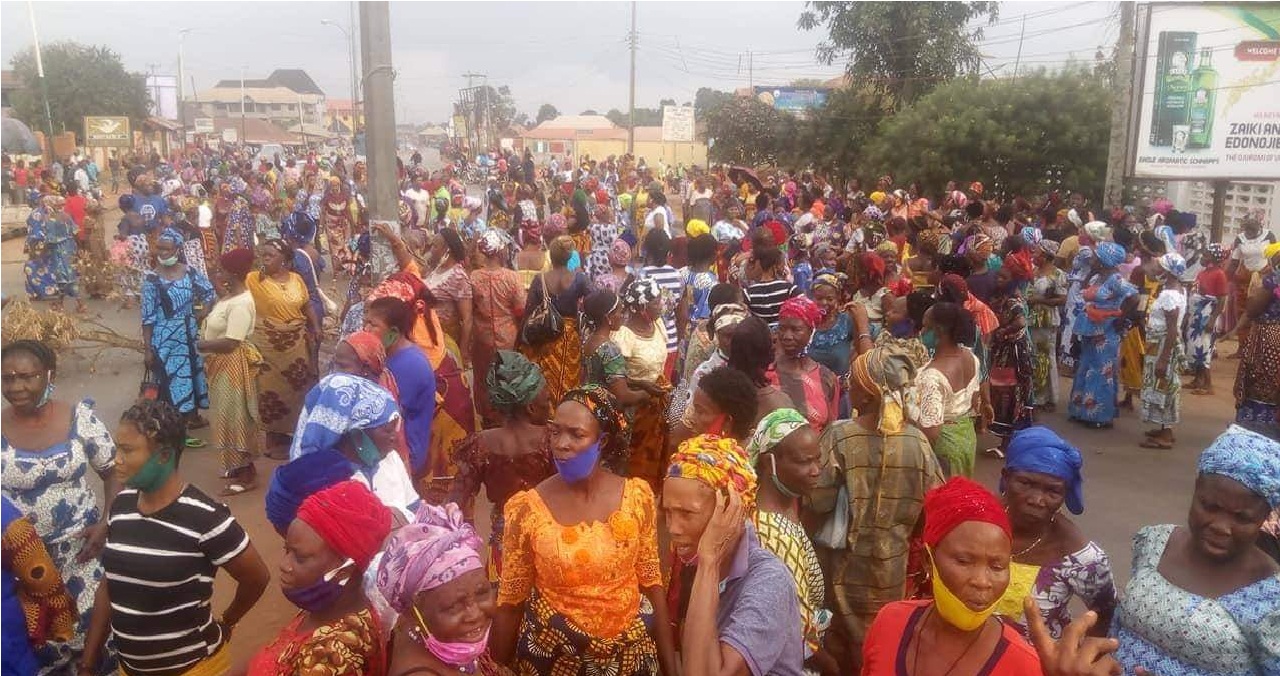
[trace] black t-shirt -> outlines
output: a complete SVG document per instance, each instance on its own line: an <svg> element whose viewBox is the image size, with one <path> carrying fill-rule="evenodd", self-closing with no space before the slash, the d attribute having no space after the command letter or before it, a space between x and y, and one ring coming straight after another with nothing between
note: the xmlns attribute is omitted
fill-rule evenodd
<svg viewBox="0 0 1280 676"><path fill-rule="evenodd" d="M228 638L212 617L213 582L218 568L235 558L249 546L249 538L225 505L215 501L190 484L174 502L155 513L146 516L138 511L138 490L122 489L110 507L107 543L101 558L112 607L111 626L121 662L129 675L166 676L183 673L216 652Z"/></svg>

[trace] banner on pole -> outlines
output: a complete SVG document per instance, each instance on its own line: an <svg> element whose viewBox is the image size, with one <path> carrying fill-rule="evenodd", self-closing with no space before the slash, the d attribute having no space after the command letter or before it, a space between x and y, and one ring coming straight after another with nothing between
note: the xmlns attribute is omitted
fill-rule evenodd
<svg viewBox="0 0 1280 676"><path fill-rule="evenodd" d="M695 119L693 106L677 106L669 105L663 107L662 132L662 142L692 142L694 138Z"/></svg>

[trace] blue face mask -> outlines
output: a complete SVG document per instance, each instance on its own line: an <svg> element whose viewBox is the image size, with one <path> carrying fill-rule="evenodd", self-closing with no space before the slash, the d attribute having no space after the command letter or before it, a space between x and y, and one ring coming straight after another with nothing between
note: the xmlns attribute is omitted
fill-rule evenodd
<svg viewBox="0 0 1280 676"><path fill-rule="evenodd" d="M914 329L914 325L910 318L905 318L889 324L889 334L895 338L902 339L909 337Z"/></svg>
<svg viewBox="0 0 1280 676"><path fill-rule="evenodd" d="M937 346L937 337L936 332L932 329L925 329L920 335L920 339L922 343L926 348L931 356L936 352Z"/></svg>
<svg viewBox="0 0 1280 676"><path fill-rule="evenodd" d="M557 471L566 482L572 484L581 482L590 476L600 459L600 440L598 439L593 444L575 456L563 461L557 458L553 458Z"/></svg>
<svg viewBox="0 0 1280 676"><path fill-rule="evenodd" d="M302 610L312 613L322 611L330 606L341 596L352 576L349 575L340 580L335 579L342 571L355 564L351 559L347 559L342 564L326 573L314 583L305 587L293 589L282 589L282 593L289 601Z"/></svg>

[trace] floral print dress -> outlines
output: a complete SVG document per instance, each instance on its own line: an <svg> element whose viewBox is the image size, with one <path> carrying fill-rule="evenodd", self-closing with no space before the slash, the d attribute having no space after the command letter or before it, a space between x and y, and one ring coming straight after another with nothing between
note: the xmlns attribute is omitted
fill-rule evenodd
<svg viewBox="0 0 1280 676"><path fill-rule="evenodd" d="M89 485L88 472L108 472L114 465L114 443L105 425L95 414L92 401L87 399L74 407L67 440L43 449L25 449L15 446L7 436L0 438L0 461L4 493L30 520L60 572L68 592L75 602L78 621L72 640L66 643L47 643L38 653L45 674L68 673L83 650L97 587L104 571L99 559L77 564L75 559L81 549L81 541L76 536L85 528L98 522L101 516L95 490Z"/></svg>

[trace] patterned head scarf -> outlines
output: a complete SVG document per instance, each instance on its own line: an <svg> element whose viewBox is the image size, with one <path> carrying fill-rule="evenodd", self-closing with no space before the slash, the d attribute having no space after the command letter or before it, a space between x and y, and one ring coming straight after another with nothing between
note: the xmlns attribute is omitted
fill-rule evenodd
<svg viewBox="0 0 1280 676"><path fill-rule="evenodd" d="M819 286L826 286L840 292L843 288L845 281L845 275L829 270L824 270L817 273L812 282L812 287L815 288Z"/></svg>
<svg viewBox="0 0 1280 676"><path fill-rule="evenodd" d="M384 557L378 571L377 581L378 589L390 605L400 614L410 611L417 594L446 584L471 571L484 568L481 554L483 544L472 526L467 523L459 507L453 503L438 506L422 501L417 509L414 521L398 529L386 544Z"/></svg>
<svg viewBox="0 0 1280 676"><path fill-rule="evenodd" d="M1110 241L1098 244L1096 248L1095 254L1100 262L1106 267L1113 268L1125 262L1126 252L1124 247L1119 244Z"/></svg>
<svg viewBox="0 0 1280 676"><path fill-rule="evenodd" d="M542 227L540 223L535 220L526 220L521 223L520 228L522 243L537 242L541 241L542 231Z"/></svg>
<svg viewBox="0 0 1280 676"><path fill-rule="evenodd" d="M641 309L650 302L660 297L661 290L657 282L650 278L635 279L624 289L621 298L624 307L633 312Z"/></svg>
<svg viewBox="0 0 1280 676"><path fill-rule="evenodd" d="M1112 229L1109 225L1102 221L1092 221L1084 225L1084 230L1087 237L1095 243L1110 242L1112 238Z"/></svg>
<svg viewBox="0 0 1280 676"><path fill-rule="evenodd" d="M571 390L565 394L562 402L573 401L586 407L597 421L603 434L608 434L608 448L602 449L602 456L606 466L614 466L628 454L624 438L628 425L625 415L614 396L604 387L594 384L589 384Z"/></svg>
<svg viewBox="0 0 1280 676"><path fill-rule="evenodd" d="M608 261L611 266L616 266L620 267L625 266L630 262L632 256L631 247L624 239L617 238L610 247L608 254Z"/></svg>
<svg viewBox="0 0 1280 676"><path fill-rule="evenodd" d="M364 571L391 531L392 513L362 482L347 480L323 489L305 498L298 509L296 518L311 527L334 552L354 561L358 569Z"/></svg>
<svg viewBox="0 0 1280 676"><path fill-rule="evenodd" d="M916 367L906 349L899 345L885 345L875 347L857 357L851 365L850 377L858 382L861 387L872 393L879 393L882 398L878 431L884 435L900 433L904 427L904 411L906 394L915 377Z"/></svg>
<svg viewBox="0 0 1280 676"><path fill-rule="evenodd" d="M968 198L961 190L953 190L950 194L950 199L954 207L958 209L963 209L968 203Z"/></svg>
<svg viewBox="0 0 1280 676"><path fill-rule="evenodd" d="M333 373L324 377L309 391L304 399L290 450L290 458L294 459L318 451L336 448L343 436L353 431L376 428L398 419L400 415L395 400L387 390L367 379L343 373Z"/></svg>
<svg viewBox="0 0 1280 676"><path fill-rule="evenodd" d="M492 365L485 377L485 381L491 403L496 410L508 411L529 404L546 385L546 380L538 366L516 351L498 350Z"/></svg>
<svg viewBox="0 0 1280 676"><path fill-rule="evenodd" d="M741 323L748 316L748 310L740 304L734 303L728 303L719 306L712 312L711 321L712 334L722 330L734 327Z"/></svg>
<svg viewBox="0 0 1280 676"><path fill-rule="evenodd" d="M1174 252L1169 252L1158 257L1157 261L1161 268L1170 274L1179 277L1185 273L1187 266L1185 261L1182 256Z"/></svg>
<svg viewBox="0 0 1280 676"><path fill-rule="evenodd" d="M158 237L158 242L166 242L180 248L184 245L185 239L182 233L175 228L169 227L164 230Z"/></svg>
<svg viewBox="0 0 1280 676"><path fill-rule="evenodd" d="M807 296L799 295L788 299L782 303L779 313L779 320L794 318L801 320L811 329L815 329L822 320L823 313L817 304Z"/></svg>
<svg viewBox="0 0 1280 676"><path fill-rule="evenodd" d="M1204 248L1203 255L1206 261L1211 262L1218 263L1225 259L1226 255L1227 255L1225 250L1219 243L1210 243Z"/></svg>
<svg viewBox="0 0 1280 676"><path fill-rule="evenodd" d="M1028 245L1035 246L1039 244L1043 239L1040 229L1028 224L1021 229L1020 234L1023 239Z"/></svg>
<svg viewBox="0 0 1280 676"><path fill-rule="evenodd" d="M371 332L361 330L353 333L341 341L350 346L362 364L378 375L378 384L388 391L398 402L399 396L398 385L390 370L386 368L386 354L385 349L379 337Z"/></svg>
<svg viewBox="0 0 1280 676"><path fill-rule="evenodd" d="M561 213L557 212L551 214L547 219L545 229L548 237L553 237L558 236L566 232L567 226L567 222L565 216Z"/></svg>
<svg viewBox="0 0 1280 676"><path fill-rule="evenodd" d="M864 217L874 221L881 221L885 218L883 212L877 207L875 205L866 207L862 212ZM883 193L875 193L879 195Z"/></svg>
<svg viewBox="0 0 1280 676"><path fill-rule="evenodd" d="M1005 468L1010 471L1023 471L1051 475L1066 482L1067 488L1065 503L1070 512L1078 515L1084 511L1081 473L1082 457L1078 450L1047 427L1037 425L1015 432L1009 441ZM1005 479L1000 479L1000 492L1005 491Z"/></svg>
<svg viewBox="0 0 1280 676"><path fill-rule="evenodd" d="M965 239L964 246L966 252L975 252L985 255L990 255L994 250L994 242L988 235L981 233L976 233Z"/></svg>
<svg viewBox="0 0 1280 676"><path fill-rule="evenodd" d="M919 247L933 253L939 253L939 246L944 235L936 229L929 228L921 231L917 235L917 243Z"/></svg>
<svg viewBox="0 0 1280 676"><path fill-rule="evenodd" d="M503 237L499 231L492 229L488 229L483 232L478 239L477 244L477 248L479 252L487 256L494 256L504 251L506 247L506 243Z"/></svg>
<svg viewBox="0 0 1280 676"><path fill-rule="evenodd" d="M931 548L936 548L942 539L960 524L972 521L990 523L999 527L1012 540L1010 523L1004 508L993 494L980 484L963 476L956 476L925 494L923 509L924 522L923 542Z"/></svg>
<svg viewBox="0 0 1280 676"><path fill-rule="evenodd" d="M1024 282L1030 281L1034 275L1034 266L1029 252L1025 250L1019 252L1007 254L1003 260L1003 267L1008 269L1015 281Z"/></svg>
<svg viewBox="0 0 1280 676"><path fill-rule="evenodd" d="M809 426L808 420L797 410L790 408L782 408L773 411L760 420L745 449L747 453L752 466L756 465L759 455L770 452L793 432L800 428Z"/></svg>
<svg viewBox="0 0 1280 676"><path fill-rule="evenodd" d="M717 491L731 488L738 492L748 512L754 511L757 485L756 473L745 452L733 438L704 434L682 442L676 452L672 454L666 474L668 478L684 478L698 481Z"/></svg>
<svg viewBox="0 0 1280 676"><path fill-rule="evenodd" d="M1198 467L1199 474L1217 474L1233 479L1264 498L1273 509L1280 508L1280 442L1233 424L1200 455Z"/></svg>
<svg viewBox="0 0 1280 676"><path fill-rule="evenodd" d="M1173 252L1177 249L1172 226L1161 225L1154 228L1153 233L1165 246L1166 252Z"/></svg>
<svg viewBox="0 0 1280 676"><path fill-rule="evenodd" d="M1056 258L1060 249L1060 243L1049 239L1042 239L1038 244L1040 251L1050 258Z"/></svg>

